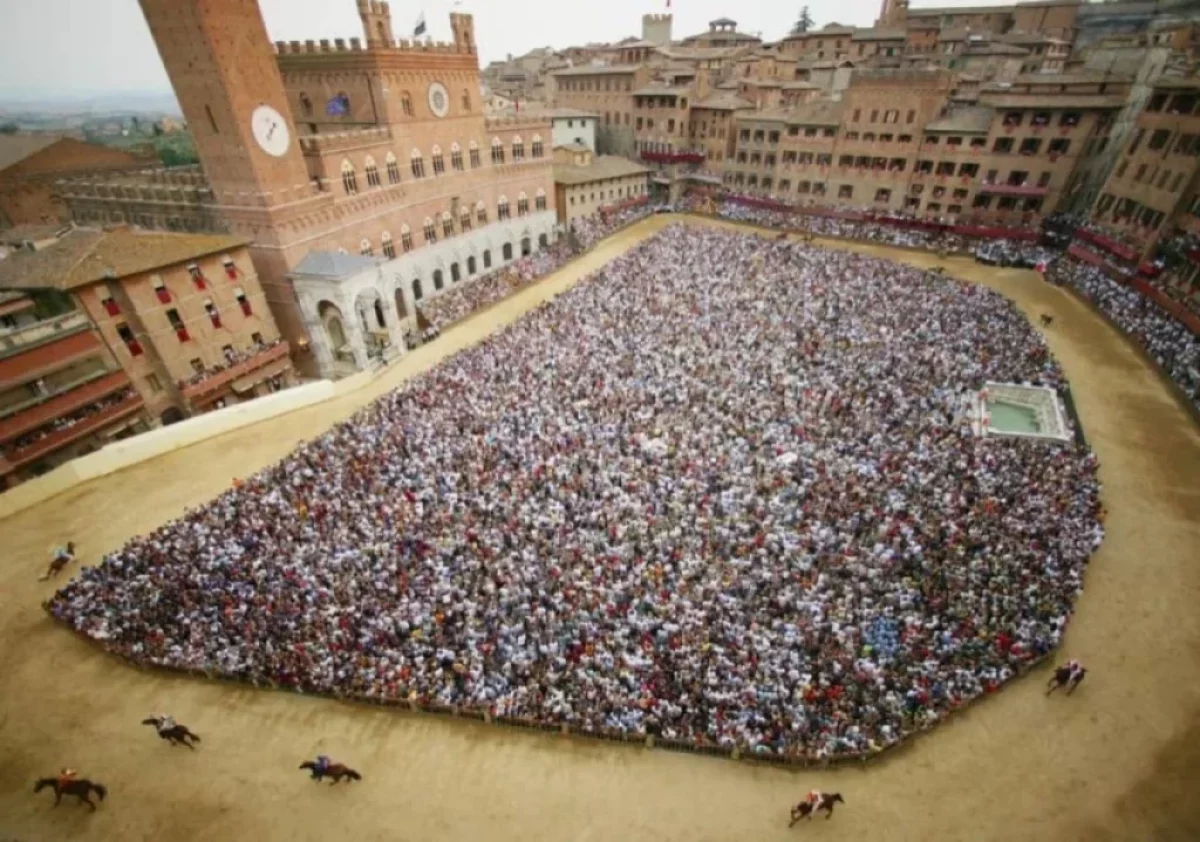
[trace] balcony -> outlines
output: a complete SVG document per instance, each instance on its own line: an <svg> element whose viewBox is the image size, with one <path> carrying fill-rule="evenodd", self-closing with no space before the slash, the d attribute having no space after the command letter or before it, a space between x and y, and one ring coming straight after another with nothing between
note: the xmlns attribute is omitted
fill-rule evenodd
<svg viewBox="0 0 1200 842"><path fill-rule="evenodd" d="M287 342L282 341L249 358L222 370L198 382L181 386L181 394L189 401L193 402L220 390L262 367L288 358L291 349Z"/></svg>
<svg viewBox="0 0 1200 842"><path fill-rule="evenodd" d="M1124 260L1131 261L1137 259L1138 253L1136 249L1096 232L1080 227L1076 232L1076 236L1085 241L1102 249L1107 252Z"/></svg>
<svg viewBox="0 0 1200 842"><path fill-rule="evenodd" d="M8 441L96 401L113 392L129 386L131 382L123 370L117 370L100 376L75 387L28 406L0 420L0 442Z"/></svg>
<svg viewBox="0 0 1200 842"><path fill-rule="evenodd" d="M95 414L80 420L72 426L57 430L23 448L11 451L7 454L7 458L0 457L0 473L9 471L35 461L81 438L88 436L121 419L140 410L144 404L140 395L134 392L126 399Z"/></svg>
<svg viewBox="0 0 1200 842"><path fill-rule="evenodd" d="M658 152L642 151L641 156L642 160L647 162L669 164L679 163L700 164L706 160L703 152L696 151L684 152Z"/></svg>
<svg viewBox="0 0 1200 842"><path fill-rule="evenodd" d="M1033 185L990 184L985 182L978 187L978 193L1020 197L1045 197L1049 191L1049 187L1040 187Z"/></svg>
<svg viewBox="0 0 1200 842"><path fill-rule="evenodd" d="M0 385L9 385L33 380L48 373L65 367L77 361L103 353L104 349L96 333L87 329L74 329L64 335L45 334L44 341L14 345L12 349L0 351Z"/></svg>
<svg viewBox="0 0 1200 842"><path fill-rule="evenodd" d="M90 324L88 316L83 311L75 311L55 318L42 320L6 334L0 335L0 356L5 356L48 341L76 333L88 328Z"/></svg>

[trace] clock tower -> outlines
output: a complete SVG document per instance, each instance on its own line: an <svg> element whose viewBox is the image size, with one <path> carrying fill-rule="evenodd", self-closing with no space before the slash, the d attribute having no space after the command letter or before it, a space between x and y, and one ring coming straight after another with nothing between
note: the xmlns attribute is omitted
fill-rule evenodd
<svg viewBox="0 0 1200 842"><path fill-rule="evenodd" d="M296 201L311 191L306 164L301 154L278 65L256 0L139 0L142 9L195 142L205 177L221 207L264 208Z"/></svg>

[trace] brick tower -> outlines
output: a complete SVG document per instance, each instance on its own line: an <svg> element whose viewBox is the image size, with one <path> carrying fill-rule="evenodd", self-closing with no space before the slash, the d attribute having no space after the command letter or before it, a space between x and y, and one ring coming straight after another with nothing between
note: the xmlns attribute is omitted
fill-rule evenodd
<svg viewBox="0 0 1200 842"><path fill-rule="evenodd" d="M256 0L140 0L140 5L194 139L206 180L214 195L216 210L232 232L252 239L251 254L261 282L282 331L295 347L304 348L305 332L287 274L292 242L305 236L296 220L328 201L310 181L275 54Z"/></svg>

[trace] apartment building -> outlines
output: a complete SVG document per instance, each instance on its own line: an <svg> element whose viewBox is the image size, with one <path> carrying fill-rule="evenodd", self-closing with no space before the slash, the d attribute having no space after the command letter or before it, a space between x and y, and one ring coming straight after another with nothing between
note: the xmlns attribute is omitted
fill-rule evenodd
<svg viewBox="0 0 1200 842"><path fill-rule="evenodd" d="M554 149L554 174L557 198L558 219L561 223L569 224L580 218L591 217L603 209L622 205L637 200L645 200L649 192L648 177L649 169L626 158L618 156L595 156L591 150L580 143Z"/></svg>

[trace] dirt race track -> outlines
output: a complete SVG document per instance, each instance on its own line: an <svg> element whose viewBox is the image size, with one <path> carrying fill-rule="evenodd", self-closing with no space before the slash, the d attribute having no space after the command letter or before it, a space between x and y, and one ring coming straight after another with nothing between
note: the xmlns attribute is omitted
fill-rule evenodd
<svg viewBox="0 0 1200 842"><path fill-rule="evenodd" d="M0 524L0 840L172 840L421 840L686 840L692 842L743 840L1200 840L1200 452L1200 429L1147 362L1091 309L1027 271L986 269L968 261L872 247L868 251L946 270L1008 294L1029 315L1054 314L1047 338L1070 378L1087 434L1100 459L1109 534L1087 573L1086 590L1066 638L1065 654L1083 659L1091 673L1076 696L1043 698L1044 668L870 767L811 773L544 735L139 671L82 642L39 609L54 586L37 582L54 544L75 539L86 563L266 465L376 395L515 318L671 220L658 216L630 228L554 276L471 319L407 357L365 391L202 443L93 482ZM33 781L68 764L109 787L109 799L93 816L71 799L55 810L49 793L32 794ZM847 802L834 818L787 830L787 807L812 786L842 792ZM366 779L350 786L315 786L296 766L320 751L356 767ZM170 712L204 738L197 752L169 747L138 721L156 710Z"/></svg>

